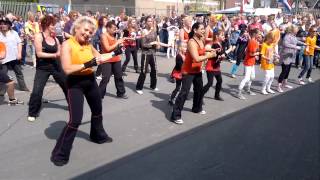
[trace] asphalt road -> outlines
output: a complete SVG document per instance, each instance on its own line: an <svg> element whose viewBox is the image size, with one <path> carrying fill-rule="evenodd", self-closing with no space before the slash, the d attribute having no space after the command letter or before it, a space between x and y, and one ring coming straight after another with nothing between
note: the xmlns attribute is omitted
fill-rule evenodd
<svg viewBox="0 0 320 180"><path fill-rule="evenodd" d="M282 179L286 180L299 179L319 179L319 109L319 94L320 86L319 82L302 86L296 84L296 76L300 70L293 68L289 80L294 89L288 90L284 93L266 96L259 93L264 74L256 67L256 78L253 84L253 89L257 92L257 96L249 97L244 101L235 98L236 90L242 76L242 67L236 80L231 78L227 75L231 68L231 63L222 63L223 81L223 90L221 94L225 101L221 102L213 100L214 90L210 89L204 100L207 114L203 116L190 112L192 101L187 101L182 115L185 122L182 126L174 124L169 121L171 108L168 104L169 95L176 85L168 82L168 75L174 65L174 60L158 56L158 87L160 91L154 92L148 88L150 83L149 77L147 77L143 96L135 93L135 86L138 76L130 67L124 80L129 100L116 99L114 83L112 77L107 89L108 94L103 101L103 115L105 128L115 141L110 144L97 145L89 141L90 123L90 109L85 103L83 122L76 137L71 154L70 161L66 166L56 167L49 160L50 154L60 133L68 118L67 104L60 88L51 80L47 84L44 93L44 98L49 99L50 103L44 104L39 118L33 124L27 121L28 101L31 93L16 91L16 96L25 101L25 105L11 107L6 105L7 98L0 101L0 179L21 179L25 180L50 179L86 179L94 177L98 179L199 179L236 179ZM25 66L23 70L28 87L32 89L35 70ZM320 80L320 71L316 68L311 75L316 80ZM279 75L279 67L276 67L276 76ZM276 86L276 80L272 85Z"/></svg>

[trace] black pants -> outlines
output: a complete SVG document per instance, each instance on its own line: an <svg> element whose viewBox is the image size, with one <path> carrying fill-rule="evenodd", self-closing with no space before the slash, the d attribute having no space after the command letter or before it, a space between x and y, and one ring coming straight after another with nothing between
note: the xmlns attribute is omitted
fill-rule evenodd
<svg viewBox="0 0 320 180"><path fill-rule="evenodd" d="M191 74L183 75L182 82L182 86L174 105L173 106L173 111L171 116L171 120L177 120L181 118L181 112L183 108L188 95L192 84L193 84L193 92L194 90L193 103L192 112L197 113L202 111L202 103L203 95L202 90L203 88L202 73L199 73L195 74Z"/></svg>
<svg viewBox="0 0 320 180"><path fill-rule="evenodd" d="M278 79L278 83L282 83L284 79L285 80L288 79L289 74L291 69L291 64L289 64L287 65L282 63L281 65L282 69L281 73L280 74Z"/></svg>
<svg viewBox="0 0 320 180"><path fill-rule="evenodd" d="M11 61L4 64L0 65L1 71L2 72L5 74L7 74L9 69L13 70L16 76L18 84L20 89L23 90L27 89L27 87L24 78L24 74L23 76L21 65L20 65L18 60L13 60L15 61ZM0 94L2 95L6 93L6 87L4 86L0 86Z"/></svg>
<svg viewBox="0 0 320 180"><path fill-rule="evenodd" d="M59 69L46 70L36 69L33 88L30 98L29 103L29 116L36 117L39 115L40 110L42 102L42 99L44 88L48 79L50 75L52 75L55 81L56 81L63 91L66 98L67 100L67 96L66 79L64 73Z"/></svg>
<svg viewBox="0 0 320 180"><path fill-rule="evenodd" d="M150 87L151 89L155 89L157 84L157 79L156 60L154 56L154 54L147 54L149 55L142 54L141 59L141 71L137 82L136 89L137 90L141 90L143 89L144 83L146 77L146 73L148 69L148 65L150 65L150 70L151 68L150 75L151 80Z"/></svg>
<svg viewBox="0 0 320 180"><path fill-rule="evenodd" d="M174 100L176 96L176 95L180 90L181 89L182 81L181 79L176 79L176 87L173 91L171 95L171 98L169 99Z"/></svg>
<svg viewBox="0 0 320 180"><path fill-rule="evenodd" d="M124 81L122 77L121 65L121 61L119 61L117 62L106 63L101 65L102 71L102 79L99 85L100 95L101 93L101 98L103 99L106 93L106 88L112 74L114 74L114 78L115 84L117 91L117 96L122 97L125 93Z"/></svg>
<svg viewBox="0 0 320 180"><path fill-rule="evenodd" d="M137 53L137 47L135 46L128 46L127 48L126 46L125 53L126 59L122 66L122 71L125 72L127 66L130 61L130 59L131 55L132 55L134 63L134 68L137 72L138 68Z"/></svg>
<svg viewBox="0 0 320 180"><path fill-rule="evenodd" d="M215 76L217 83L216 81L215 93L215 97L219 97L220 96L220 92L222 87L222 79L221 72L206 71L207 75L207 80L208 80L207 84L203 87L203 94L206 94L210 88L211 87L212 87L214 79L213 79Z"/></svg>
<svg viewBox="0 0 320 180"><path fill-rule="evenodd" d="M102 120L102 101L100 97L100 93L95 79L95 77L92 73L91 75L86 75L80 76L73 75L67 77L67 81L69 112L69 121L64 128L60 135L54 148L52 152L52 159L57 160L61 160L68 161L70 154L73 142L75 138L78 128L80 125L82 120L83 114L84 97L85 97L91 110L91 123L90 136L91 140L98 141L108 138L108 136L103 127Z"/></svg>

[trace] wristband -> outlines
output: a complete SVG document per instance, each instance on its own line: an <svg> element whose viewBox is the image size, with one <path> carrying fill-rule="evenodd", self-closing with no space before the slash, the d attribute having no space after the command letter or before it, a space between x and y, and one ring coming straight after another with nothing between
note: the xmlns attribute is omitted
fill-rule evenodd
<svg viewBox="0 0 320 180"><path fill-rule="evenodd" d="M87 69L85 68L90 68L94 66L97 66L96 58L94 58L89 61L85 63L84 64L84 68Z"/></svg>

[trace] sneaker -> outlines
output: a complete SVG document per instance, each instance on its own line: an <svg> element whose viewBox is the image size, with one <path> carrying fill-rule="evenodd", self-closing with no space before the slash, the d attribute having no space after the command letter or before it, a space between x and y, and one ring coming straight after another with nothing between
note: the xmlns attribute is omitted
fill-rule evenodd
<svg viewBox="0 0 320 180"><path fill-rule="evenodd" d="M266 90L262 90L261 93L264 95L268 95L269 94Z"/></svg>
<svg viewBox="0 0 320 180"><path fill-rule="evenodd" d="M143 93L143 91L141 90L136 90L136 92L140 95L144 94Z"/></svg>
<svg viewBox="0 0 320 180"><path fill-rule="evenodd" d="M22 104L24 104L24 102L20 100L16 99L12 100L9 100L8 105L11 106Z"/></svg>
<svg viewBox="0 0 320 180"><path fill-rule="evenodd" d="M204 115L206 114L206 111L204 110L201 111L197 114Z"/></svg>
<svg viewBox="0 0 320 180"><path fill-rule="evenodd" d="M311 83L313 83L314 82L311 77L309 79L308 77L308 82Z"/></svg>
<svg viewBox="0 0 320 180"><path fill-rule="evenodd" d="M231 74L231 76L232 78L236 78L236 75L235 74Z"/></svg>
<svg viewBox="0 0 320 180"><path fill-rule="evenodd" d="M267 92L271 94L275 94L275 91L271 90L273 89L268 89Z"/></svg>
<svg viewBox="0 0 320 180"><path fill-rule="evenodd" d="M117 98L126 99L128 99L128 96L126 94L122 94L124 95L117 96Z"/></svg>
<svg viewBox="0 0 320 180"><path fill-rule="evenodd" d="M282 86L278 86L277 91L280 93L284 92L283 91L281 87Z"/></svg>
<svg viewBox="0 0 320 180"><path fill-rule="evenodd" d="M230 62L234 64L236 63L236 60L230 59Z"/></svg>
<svg viewBox="0 0 320 180"><path fill-rule="evenodd" d="M224 99L219 96L215 96L217 97L214 97L214 99L220 101L224 101Z"/></svg>
<svg viewBox="0 0 320 180"><path fill-rule="evenodd" d="M97 76L96 79L98 80L102 80L102 76Z"/></svg>
<svg viewBox="0 0 320 180"><path fill-rule="evenodd" d="M151 90L155 91L159 91L159 89L157 88L155 88Z"/></svg>
<svg viewBox="0 0 320 180"><path fill-rule="evenodd" d="M257 94L255 93L250 90L246 92L248 93L248 94L252 96L255 96Z"/></svg>
<svg viewBox="0 0 320 180"><path fill-rule="evenodd" d="M172 106L173 106L174 103L172 99L169 99L168 104Z"/></svg>
<svg viewBox="0 0 320 180"><path fill-rule="evenodd" d="M174 123L179 124L183 124L185 122L181 119L176 119L178 120L173 120Z"/></svg>
<svg viewBox="0 0 320 180"><path fill-rule="evenodd" d="M284 87L290 89L294 88L293 87L289 85L285 84Z"/></svg>
<svg viewBox="0 0 320 180"><path fill-rule="evenodd" d="M300 85L305 85L305 82L301 79L303 78L299 78L299 80L298 80Z"/></svg>
<svg viewBox="0 0 320 180"><path fill-rule="evenodd" d="M27 120L30 122L34 122L36 119L36 117L30 116L28 116Z"/></svg>
<svg viewBox="0 0 320 180"><path fill-rule="evenodd" d="M247 99L244 97L242 93L238 93L237 97L242 100L243 100Z"/></svg>

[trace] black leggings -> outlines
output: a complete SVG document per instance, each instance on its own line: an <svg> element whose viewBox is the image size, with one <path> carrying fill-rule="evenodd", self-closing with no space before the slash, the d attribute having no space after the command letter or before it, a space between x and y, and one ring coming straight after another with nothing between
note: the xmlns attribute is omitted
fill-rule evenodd
<svg viewBox="0 0 320 180"><path fill-rule="evenodd" d="M137 53L137 47L135 46L128 46L127 48L126 46L125 53L126 59L122 66L122 72L124 72L125 71L127 66L130 61L130 59L131 55L132 55L134 63L134 68L137 72L138 68Z"/></svg>
<svg viewBox="0 0 320 180"><path fill-rule="evenodd" d="M202 91L203 85L202 77L202 73L200 72L201 73L183 75L182 80L182 86L174 105L173 106L173 110L171 116L171 120L177 120L181 118L181 112L184 106L185 100L186 100L190 90L192 83L193 85L193 89L194 93L193 100L192 112L197 113L202 111L202 105L203 95Z"/></svg>
<svg viewBox="0 0 320 180"><path fill-rule="evenodd" d="M122 76L121 65L121 61L117 61L119 62L114 62L106 63L101 65L102 71L102 79L99 85L99 87L102 100L103 99L106 93L106 88L112 74L114 75L114 80L117 91L117 96L120 97L124 95L126 91L125 92L124 81Z"/></svg>
<svg viewBox="0 0 320 180"><path fill-rule="evenodd" d="M39 115L40 109L41 108L43 92L47 81L50 75L52 75L55 81L56 81L63 91L66 98L67 100L67 95L66 80L65 76L61 69L44 70L40 69L36 69L33 88L30 98L29 103L29 116L36 117Z"/></svg>
<svg viewBox="0 0 320 180"><path fill-rule="evenodd" d="M291 64L289 64L287 65L282 63L281 65L282 69L281 73L280 74L278 79L278 83L282 83L284 79L285 80L288 79L289 74L291 69Z"/></svg>
<svg viewBox="0 0 320 180"><path fill-rule="evenodd" d="M174 98L175 98L177 93L180 91L182 83L182 79L176 79L176 87L173 91L171 95L171 98L169 99L174 100Z"/></svg>
<svg viewBox="0 0 320 180"><path fill-rule="evenodd" d="M150 74L151 81L150 86L151 89L155 89L157 84L157 72L156 68L157 68L156 64L156 60L154 56L154 54L150 54L146 55L147 54L142 54L141 59L141 71L137 82L136 89L137 90L142 90L144 85L144 80L145 82L146 75L148 68L149 64L151 69Z"/></svg>
<svg viewBox="0 0 320 180"><path fill-rule="evenodd" d="M83 115L83 111L84 97L85 97L91 110L91 123L90 136L91 140L100 141L104 139L109 138L103 127L102 120L102 102L97 84L95 78L94 74L89 75L72 75L68 76L67 81L69 112L69 121L62 131L52 152L52 158L55 160L61 160L68 161L73 142L77 132L77 130L81 123Z"/></svg>
<svg viewBox="0 0 320 180"><path fill-rule="evenodd" d="M214 80L213 78L215 77L217 81L216 83L215 92L215 97L219 97L220 96L220 92L222 87L222 79L221 72L206 71L207 75L207 80L208 80L207 84L203 87L203 94L206 94L209 89L213 84L213 80Z"/></svg>

